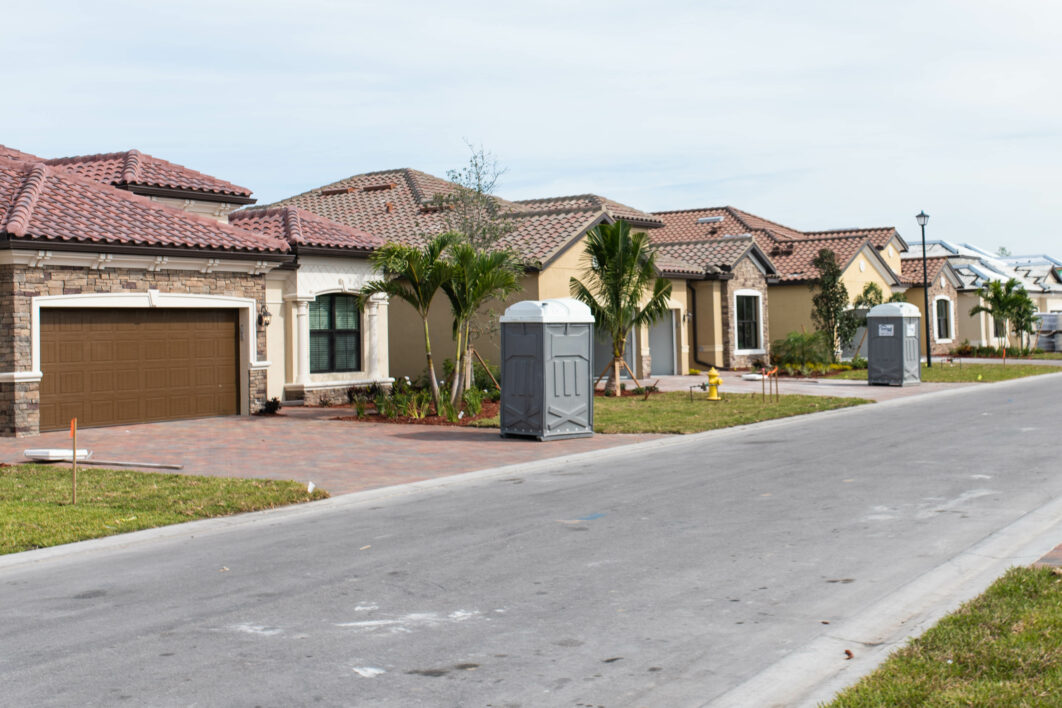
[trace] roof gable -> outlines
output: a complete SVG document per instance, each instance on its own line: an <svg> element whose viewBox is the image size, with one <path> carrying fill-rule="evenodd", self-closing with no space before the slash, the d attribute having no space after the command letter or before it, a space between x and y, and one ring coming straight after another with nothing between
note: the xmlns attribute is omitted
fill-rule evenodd
<svg viewBox="0 0 1062 708"><path fill-rule="evenodd" d="M385 244L383 240L362 230L336 223L296 207L282 207L246 209L230 214L229 221L236 226L282 240L295 247L330 248L369 252Z"/></svg>
<svg viewBox="0 0 1062 708"><path fill-rule="evenodd" d="M102 185L62 169L54 169L42 163L29 163L0 159L0 230L16 241L45 241L123 246L158 246L191 249L264 253L282 253L288 250L288 243L202 217L167 208L143 197Z"/></svg>
<svg viewBox="0 0 1062 708"><path fill-rule="evenodd" d="M249 189L162 159L146 154L134 149L123 152L68 157L46 160L45 164L69 170L94 181L120 187L148 187L230 197L237 202L248 202L251 194Z"/></svg>

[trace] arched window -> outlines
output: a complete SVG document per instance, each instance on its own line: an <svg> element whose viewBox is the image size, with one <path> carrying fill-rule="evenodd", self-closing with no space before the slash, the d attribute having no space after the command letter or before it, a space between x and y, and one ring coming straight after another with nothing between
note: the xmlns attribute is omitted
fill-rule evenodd
<svg viewBox="0 0 1062 708"><path fill-rule="evenodd" d="M356 371L361 369L360 311L356 296L341 294L330 294L317 297L309 306L310 326L310 372L317 373Z"/></svg>

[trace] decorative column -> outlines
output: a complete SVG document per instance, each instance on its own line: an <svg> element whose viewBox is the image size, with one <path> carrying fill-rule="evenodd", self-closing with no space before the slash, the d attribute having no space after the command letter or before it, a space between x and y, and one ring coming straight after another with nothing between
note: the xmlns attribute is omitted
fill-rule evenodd
<svg viewBox="0 0 1062 708"><path fill-rule="evenodd" d="M369 380L376 381L380 378L379 374L378 319L378 302L375 295L366 302L365 309L365 316L366 356L367 360L365 368Z"/></svg>
<svg viewBox="0 0 1062 708"><path fill-rule="evenodd" d="M297 368L295 382L302 386L307 386L310 382L310 336L309 305L310 299L298 299L296 303L297 351Z"/></svg>

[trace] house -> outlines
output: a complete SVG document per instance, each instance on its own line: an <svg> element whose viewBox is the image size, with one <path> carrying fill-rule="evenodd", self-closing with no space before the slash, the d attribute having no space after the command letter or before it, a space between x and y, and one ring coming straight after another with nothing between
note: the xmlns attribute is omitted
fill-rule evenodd
<svg viewBox="0 0 1062 708"><path fill-rule="evenodd" d="M507 305L518 300L569 297L569 280L584 271L583 245L587 232L597 224L626 219L637 229L658 229L664 225L660 218L597 195L587 194L520 201L493 198L512 228L497 242L515 251L526 264L520 291L506 300L486 307L478 323L474 346L488 361L499 361L499 345L494 322ZM355 175L277 202L273 207L292 206L387 240L419 246L435 235L457 228L450 211L439 204L437 197L452 194L456 188L453 183L413 169L403 168ZM632 333L628 356L631 367L639 376L688 372L688 342L683 322L688 318L685 279L699 270L671 259L659 272L673 283L670 315L655 326ZM423 330L419 315L405 302L392 302L388 307L388 347L391 375L417 377L424 371ZM452 355L451 315L444 297L434 302L429 315L430 334L437 361ZM594 359L608 358L606 342L599 340Z"/></svg>
<svg viewBox="0 0 1062 708"><path fill-rule="evenodd" d="M779 339L793 331L813 331L811 283L819 276L812 263L821 249L828 249L834 253L851 300L861 293L867 283L876 283L886 295L907 289L900 279L901 254L908 246L892 227L803 232L728 206L654 213L665 221L665 227L650 233L655 245L669 253L681 253L681 248L743 238L756 245L741 273L748 285L731 285L724 302L720 301L719 322L740 319L744 341L755 342L749 330L758 331L762 337L756 350L744 350L736 332L737 322L732 322L724 331L734 331L726 341L704 334L701 324L697 324L697 360L724 366L746 367L764 354L772 339ZM763 310L762 320L752 316L757 306ZM698 313L703 311L698 300Z"/></svg>
<svg viewBox="0 0 1062 708"><path fill-rule="evenodd" d="M926 354L925 318L926 282L929 287L929 329L932 355L940 356L948 353L961 341L961 327L970 323L969 310L962 311L959 298L959 289L963 287L963 281L945 257L933 257L925 260L925 277L923 277L923 263L921 258L907 258L902 261L901 280L910 287L905 293L906 301L917 307L923 319L922 339L922 355Z"/></svg>
<svg viewBox="0 0 1062 708"><path fill-rule="evenodd" d="M366 283L376 278L367 258L384 241L362 230L336 223L296 207L286 206L239 211L230 215L231 224L288 243L295 262L266 273L265 310L270 316L267 341L269 365L266 397L304 401L309 404L346 401L348 389L376 383L391 384L387 347L388 298L373 295L362 309L357 294Z"/></svg>
<svg viewBox="0 0 1062 708"><path fill-rule="evenodd" d="M926 242L927 261L936 258L946 259L960 281L956 298L956 316L957 322L956 343L967 341L976 346L998 347L1018 343L1018 338L1011 332L1004 332L1002 323L995 321L988 313L968 314L976 306L985 304L979 293L987 283L994 281L1005 282L1012 278L1016 279L1035 304L1038 312L1062 312L1062 275L1060 262L1048 256L1003 257L970 244L938 239ZM917 243L904 256L906 266L907 259L921 263L922 245Z"/></svg>
<svg viewBox="0 0 1062 708"><path fill-rule="evenodd" d="M221 223L218 219L173 209L163 201L182 191L186 200L214 203L199 174L168 164L174 176L164 188L147 183L165 181L151 177L121 178L127 188L112 186L114 169L97 173L80 169L93 160L55 164L7 147L0 149L0 435L25 435L67 427L74 416L84 425L104 425L255 412L267 397L266 331L260 318L265 302L267 273L294 263L288 241ZM132 189L166 189L166 194L138 195ZM225 193L226 204L237 204L248 197Z"/></svg>

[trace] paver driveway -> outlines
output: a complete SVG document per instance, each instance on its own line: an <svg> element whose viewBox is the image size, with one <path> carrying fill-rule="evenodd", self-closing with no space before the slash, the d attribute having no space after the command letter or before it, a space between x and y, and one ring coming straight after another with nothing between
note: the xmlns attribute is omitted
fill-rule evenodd
<svg viewBox="0 0 1062 708"><path fill-rule="evenodd" d="M182 473L237 477L255 477L311 481L335 495L523 462L535 461L654 439L661 435L598 435L588 438L544 442L501 438L496 429L362 423L330 420L348 411L339 409L285 408L283 414L273 417L223 417L79 430L78 447L91 449L97 459L184 465ZM0 462L24 462L23 451L30 448L70 448L69 432L61 431L32 437L0 439Z"/></svg>

